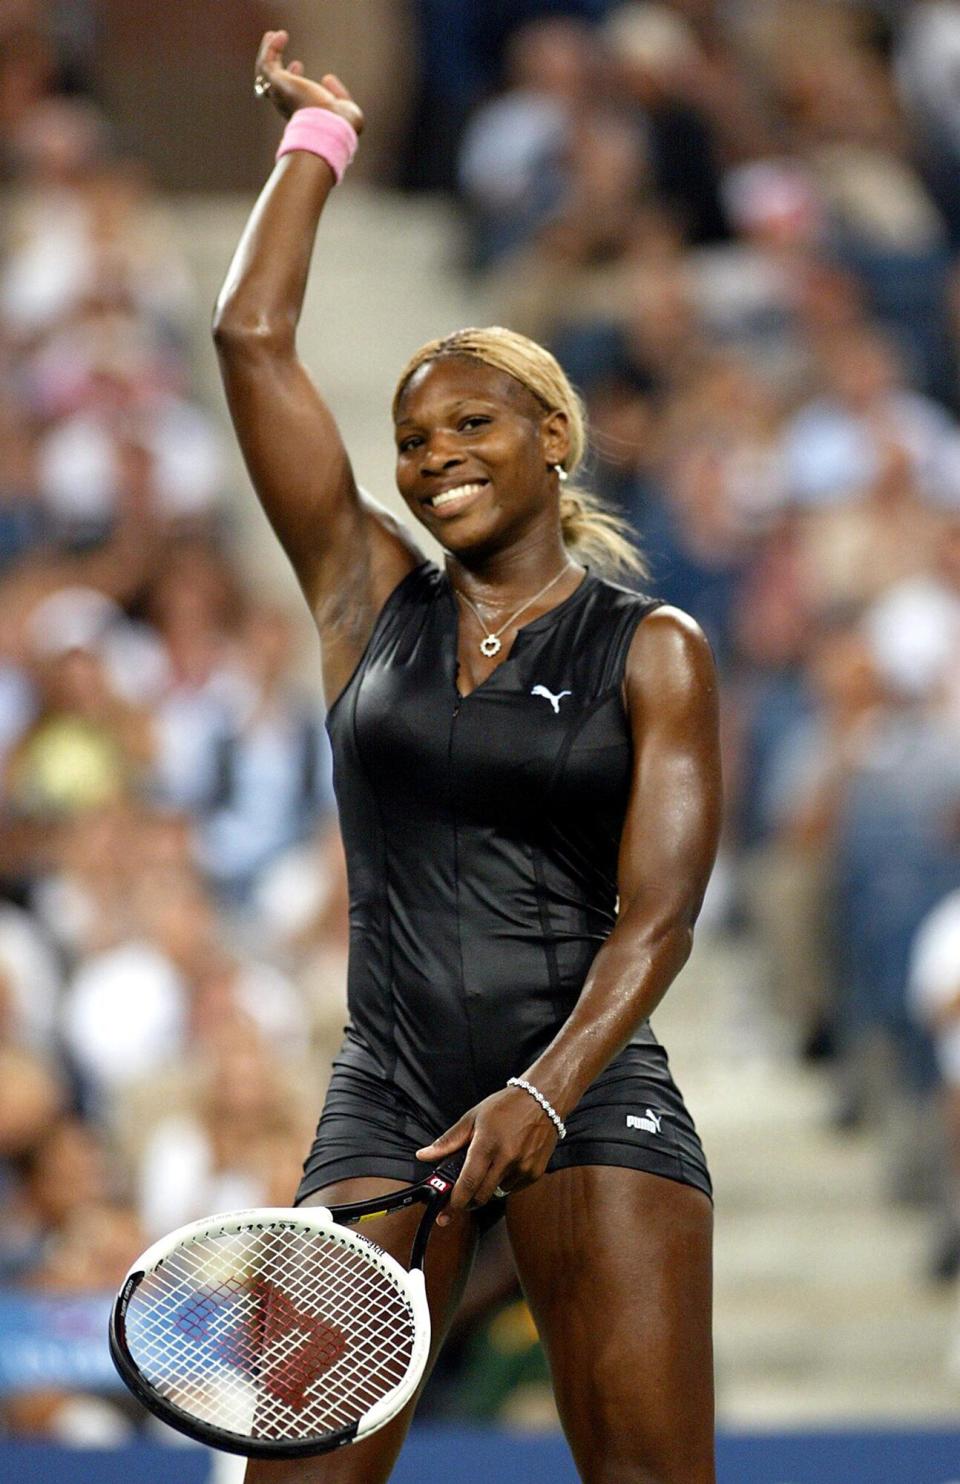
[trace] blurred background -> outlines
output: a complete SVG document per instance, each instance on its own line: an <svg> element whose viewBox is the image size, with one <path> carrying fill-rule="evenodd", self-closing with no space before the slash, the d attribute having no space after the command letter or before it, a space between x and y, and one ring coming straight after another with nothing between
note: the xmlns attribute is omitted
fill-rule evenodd
<svg viewBox="0 0 960 1484"><path fill-rule="evenodd" d="M102 1341L106 1298L147 1240L209 1210L290 1200L344 1020L345 892L314 641L292 579L253 499L228 428L207 327L214 295L280 134L279 120L252 93L253 61L262 29L285 25L309 73L337 70L368 114L362 148L322 227L300 349L341 421L363 485L393 500L389 406L394 377L417 344L464 324L503 322L550 345L585 396L592 419L594 487L632 523L652 569L649 590L689 610L707 630L721 670L728 823L693 959L655 1021L702 1132L717 1184L717 1394L725 1437L845 1428L929 1429L930 1449L956 1426L960 1396L960 119L960 2L885 0L228 0L5 0L0 9L0 1420L0 1478L22 1442L59 1446L57 1479L80 1478L81 1450L169 1443L116 1384ZM558 1429L542 1361L499 1229L485 1247L450 1346L422 1406L424 1424L495 1424L552 1438ZM887 1445L861 1476L868 1440L842 1466L846 1479L946 1481L918 1434L901 1465ZM790 1480L840 1478L833 1464L795 1455ZM728 1452L725 1478L783 1482ZM191 1479L184 1452L154 1477Z"/></svg>

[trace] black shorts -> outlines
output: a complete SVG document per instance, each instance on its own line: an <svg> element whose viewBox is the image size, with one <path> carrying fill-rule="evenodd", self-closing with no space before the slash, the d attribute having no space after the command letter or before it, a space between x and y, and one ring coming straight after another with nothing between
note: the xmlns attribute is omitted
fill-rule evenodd
<svg viewBox="0 0 960 1484"><path fill-rule="evenodd" d="M712 1198L712 1186L699 1136L670 1072L665 1048L657 1044L629 1045L593 1083L566 1120L566 1137L556 1146L546 1172L574 1166L609 1165L636 1169L694 1186ZM432 1142L460 1116L420 1107L396 1084L357 1065L353 1057L336 1061L314 1141L307 1158L295 1203L338 1181L359 1176L377 1176L412 1183L423 1177L426 1166L415 1158L415 1150ZM504 1203L490 1203L498 1215Z"/></svg>

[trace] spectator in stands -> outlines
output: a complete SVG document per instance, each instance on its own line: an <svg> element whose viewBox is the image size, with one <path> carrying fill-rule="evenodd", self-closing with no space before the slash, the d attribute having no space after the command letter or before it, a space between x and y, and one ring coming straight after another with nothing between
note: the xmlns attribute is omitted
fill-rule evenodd
<svg viewBox="0 0 960 1484"><path fill-rule="evenodd" d="M840 333L819 345L820 384L816 394L801 407L787 425L784 444L787 483L791 497L807 507L849 501L881 474L891 443L904 450L920 496L934 504L954 504L960 484L960 447L956 422L942 406L914 391L905 380L903 368L890 341L872 328L863 326Z"/></svg>
<svg viewBox="0 0 960 1484"><path fill-rule="evenodd" d="M246 692L235 671L234 636L238 619L239 603L235 575L222 557L204 544L175 548L148 588L148 611L164 648L165 667L153 708L158 739L157 767L159 799L169 807L204 813L212 807L218 794L218 757L233 727L233 716L241 712Z"/></svg>
<svg viewBox="0 0 960 1484"><path fill-rule="evenodd" d="M337 822L328 817L313 839L282 854L261 873L252 902L254 936L287 969L300 985L310 1024L310 1043L319 1069L327 1075L340 1044L346 1017L346 998L349 933L346 865Z"/></svg>
<svg viewBox="0 0 960 1484"><path fill-rule="evenodd" d="M33 914L9 901L0 901L0 970L5 988L3 994L4 1009L2 1013L5 1033L12 1043L43 1054L52 1053L56 1043L56 1021L61 980L60 965L52 945Z"/></svg>
<svg viewBox="0 0 960 1484"><path fill-rule="evenodd" d="M744 879L753 920L761 934L770 986L782 1029L796 1047L809 1044L818 1032L835 1026L838 1016L838 976L831 952L833 940L832 904L836 888L836 849L845 792L882 722L886 694L871 661L869 649L855 622L841 621L817 636L807 663L805 693L794 701L794 719L781 724L779 739L772 742L764 770L754 774L758 831Z"/></svg>
<svg viewBox="0 0 960 1484"><path fill-rule="evenodd" d="M19 1014L8 976L0 973L0 1283L4 1283L36 1259L40 1224L23 1216L25 1200L23 1170L32 1153L60 1113L68 1098L65 1081L51 1056L27 1048L19 1038Z"/></svg>
<svg viewBox="0 0 960 1484"><path fill-rule="evenodd" d="M113 801L136 792L145 785L153 760L155 745L150 717L141 709L124 702L111 685L104 661L92 648L78 644L62 649L48 649L38 669L39 703L37 715L11 749L6 764L7 795L12 808L21 815L46 821Z"/></svg>
<svg viewBox="0 0 960 1484"><path fill-rule="evenodd" d="M210 894L195 873L153 869L145 871L127 887L131 900L131 922L123 941L81 963L68 985L63 1010L63 1028L67 1048L83 1080L91 1110L107 1112L112 1095L182 1054L196 1030L196 1016L203 1011L206 995L215 994L218 1011L242 1009L274 1044L290 1050L304 1043L305 1013L293 985L273 966L231 954L223 944L224 932ZM130 996L129 985L137 984L137 996Z"/></svg>
<svg viewBox="0 0 960 1484"><path fill-rule="evenodd" d="M30 885L29 901L33 912L55 946L63 962L71 971L81 962L115 946L126 936L130 925L130 886L135 874L146 818L129 800L119 800L109 805L80 813L63 821L56 831L50 831L46 869L37 871Z"/></svg>
<svg viewBox="0 0 960 1484"><path fill-rule="evenodd" d="M960 513L954 512L938 522L934 538L927 551L927 562L912 576L895 583L878 597L864 619L877 666L894 688L939 712L960 738Z"/></svg>
<svg viewBox="0 0 960 1484"><path fill-rule="evenodd" d="M234 673L238 690L227 728L218 741L216 793L199 829L199 858L210 879L229 896L242 897L253 887L260 872L282 851L309 836L319 818L333 809L329 751L320 703L297 691L291 683L294 631L290 618L274 607L252 605L239 626Z"/></svg>
<svg viewBox="0 0 960 1484"><path fill-rule="evenodd" d="M612 11L601 32L612 63L614 83L624 101L646 133L656 196L676 216L687 243L703 243L725 238L727 229L720 192L718 143L715 128L691 85L701 60L700 46L692 26L672 7L643 0L631 0Z"/></svg>
<svg viewBox="0 0 960 1484"><path fill-rule="evenodd" d="M948 226L952 247L960 246L960 205L956 189L956 173L960 163L960 111L955 86L956 69L960 63L960 12L951 0L940 0L936 3L913 4L902 8L896 54L896 79L908 113L921 134L922 157L926 179Z"/></svg>
<svg viewBox="0 0 960 1484"><path fill-rule="evenodd" d="M159 1114L146 1141L137 1175L141 1216L148 1235L154 1238L208 1212L287 1203L290 1187L283 1187L283 1179L298 1181L304 1140L309 1133L313 1109L290 1075L290 1068L273 1056L253 1022L239 1016L218 1026L206 1043L197 1086L178 1111Z"/></svg>
<svg viewBox="0 0 960 1484"><path fill-rule="evenodd" d="M132 1205L123 1200L98 1199L75 1205L51 1240L40 1264L31 1272L25 1292L55 1295L109 1295L117 1290L129 1266L130 1256L143 1248L145 1237ZM69 1447L114 1447L131 1440L135 1434L130 1411L123 1398L105 1394L91 1385L67 1387L61 1383L17 1390L0 1404L0 1418L6 1430L16 1436L54 1441Z"/></svg>
<svg viewBox="0 0 960 1484"><path fill-rule="evenodd" d="M90 1124L73 1115L63 1114L50 1122L17 1162L18 1181L3 1222L7 1233L16 1233L21 1253L22 1278L42 1266L51 1243L65 1228L72 1214L82 1207L107 1200L118 1184L105 1142Z"/></svg>
<svg viewBox="0 0 960 1484"><path fill-rule="evenodd" d="M526 241L556 212L569 191L569 157L578 118L589 105L597 81L598 59L593 33L585 23L569 16L547 17L532 21L516 30L507 43L504 92L475 111L464 134L459 165L460 188L474 215L473 249L475 266L485 267Z"/></svg>
<svg viewBox="0 0 960 1484"><path fill-rule="evenodd" d="M547 339L556 335L559 326L609 318L611 305L623 297L624 258L639 268L642 258L659 263L662 245L679 251L679 238L670 232L670 222L643 205L647 175L642 136L630 122L614 112L597 108L582 115L570 135L565 188L555 207L513 251L504 255L490 279L490 290L505 319Z"/></svg>

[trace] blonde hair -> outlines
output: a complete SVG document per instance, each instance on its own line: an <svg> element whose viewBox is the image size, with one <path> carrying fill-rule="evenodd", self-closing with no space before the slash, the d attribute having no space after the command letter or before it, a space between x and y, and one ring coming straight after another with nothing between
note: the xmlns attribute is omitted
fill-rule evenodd
<svg viewBox="0 0 960 1484"><path fill-rule="evenodd" d="M554 356L537 342L502 326L467 328L426 343L410 359L399 379L391 408L396 419L400 400L411 377L425 364L444 357L466 357L508 374L525 388L548 412L561 411L567 419L569 447L561 468L572 476L581 464L587 448L586 419L583 403ZM647 569L626 520L605 508L597 497L582 487L564 484L560 492L560 518L563 542L572 553L607 572L646 575Z"/></svg>

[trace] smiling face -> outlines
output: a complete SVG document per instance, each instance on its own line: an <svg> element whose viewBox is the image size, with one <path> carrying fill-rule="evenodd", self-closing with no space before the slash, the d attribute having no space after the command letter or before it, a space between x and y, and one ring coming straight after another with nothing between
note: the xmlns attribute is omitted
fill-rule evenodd
<svg viewBox="0 0 960 1484"><path fill-rule="evenodd" d="M413 514L450 553L459 554L499 549L545 526L559 525L558 482L552 466L567 456L568 444L565 413L547 411L530 392L510 375L467 357L450 355L425 363L410 377L397 406L397 488Z"/></svg>

